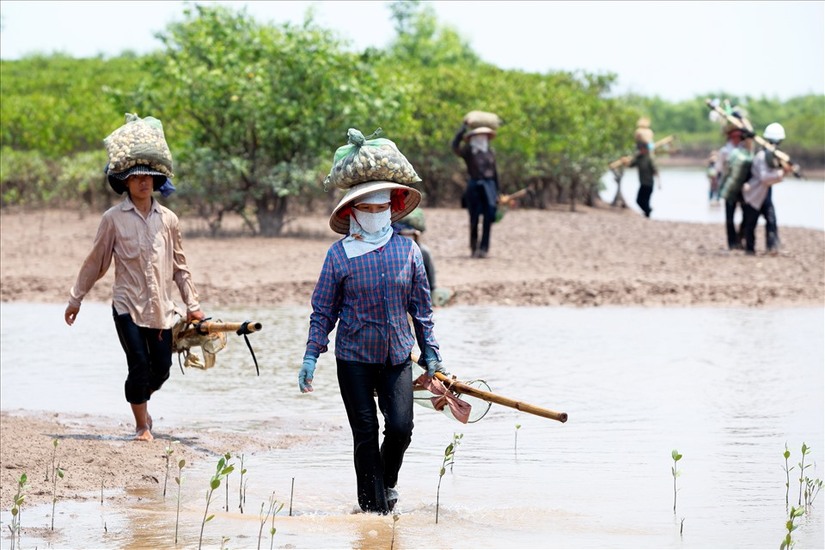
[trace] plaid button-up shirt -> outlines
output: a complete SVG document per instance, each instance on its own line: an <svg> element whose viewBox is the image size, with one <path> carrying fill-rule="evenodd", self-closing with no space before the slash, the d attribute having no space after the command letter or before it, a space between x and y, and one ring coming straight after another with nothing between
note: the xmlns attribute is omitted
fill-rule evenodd
<svg viewBox="0 0 825 550"><path fill-rule="evenodd" d="M312 297L312 309L306 353L316 357L327 350L329 335L338 322L334 352L337 358L348 361L383 364L388 359L393 364L400 364L408 358L416 339L421 350L426 345L433 349L440 359L437 342L434 335L430 292L420 250L411 239L394 234L387 244L376 250L354 258L347 258L341 239L329 249ZM409 312L415 332L414 339L408 318Z"/></svg>

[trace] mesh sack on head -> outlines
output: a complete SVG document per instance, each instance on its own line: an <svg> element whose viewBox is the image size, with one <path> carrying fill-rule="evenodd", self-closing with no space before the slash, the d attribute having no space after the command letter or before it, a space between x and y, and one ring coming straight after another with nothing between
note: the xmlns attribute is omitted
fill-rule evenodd
<svg viewBox="0 0 825 550"><path fill-rule="evenodd" d="M359 184L374 181L385 181L408 185L422 181L411 164L391 140L384 138L373 138L381 129L367 139L358 129L350 128L347 135L348 143L336 150L333 159L333 166L324 181L325 189L332 185L340 189L347 189Z"/></svg>

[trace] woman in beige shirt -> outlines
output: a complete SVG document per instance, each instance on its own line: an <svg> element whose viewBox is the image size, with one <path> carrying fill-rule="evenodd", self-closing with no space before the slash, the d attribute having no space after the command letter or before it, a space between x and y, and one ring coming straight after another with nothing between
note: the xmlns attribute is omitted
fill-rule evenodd
<svg viewBox="0 0 825 550"><path fill-rule="evenodd" d="M109 183L118 194L127 193L126 199L103 214L92 249L82 266L72 289L64 317L67 324L72 325L79 314L81 302L97 281L105 275L114 259L115 279L113 287L113 316L119 338L127 358L128 372L125 384L125 395L134 415L136 427L135 440L152 441L152 420L148 410L148 401L153 392L157 391L168 378L172 360L172 328L176 320L176 307L172 295L172 284L176 285L186 306L187 321L204 320L198 297L182 248L179 221L175 213L159 204L151 194L167 184L166 176L147 166L139 165L123 172L109 175Z"/></svg>

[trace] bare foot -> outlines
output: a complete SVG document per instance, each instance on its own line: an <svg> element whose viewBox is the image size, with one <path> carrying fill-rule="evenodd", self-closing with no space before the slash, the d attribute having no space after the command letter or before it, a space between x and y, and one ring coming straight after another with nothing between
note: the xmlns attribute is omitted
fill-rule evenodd
<svg viewBox="0 0 825 550"><path fill-rule="evenodd" d="M134 439L140 441L152 441L154 438L149 428L138 428L136 432Z"/></svg>

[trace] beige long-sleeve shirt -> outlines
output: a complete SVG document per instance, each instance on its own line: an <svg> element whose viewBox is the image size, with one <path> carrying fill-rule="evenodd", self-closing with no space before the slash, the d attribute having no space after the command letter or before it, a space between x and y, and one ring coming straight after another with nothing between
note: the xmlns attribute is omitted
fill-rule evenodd
<svg viewBox="0 0 825 550"><path fill-rule="evenodd" d="M188 313L200 310L198 295L182 249L179 221L175 213L154 200L148 216L144 218L128 197L124 201L106 211L102 217L92 249L82 266L70 294L69 304L77 307L96 282L105 275L114 259L115 267L115 279L113 287L113 305L118 314L129 313L136 324L148 328L167 329L172 327L176 321L175 303L172 297L172 283L177 286Z"/></svg>

